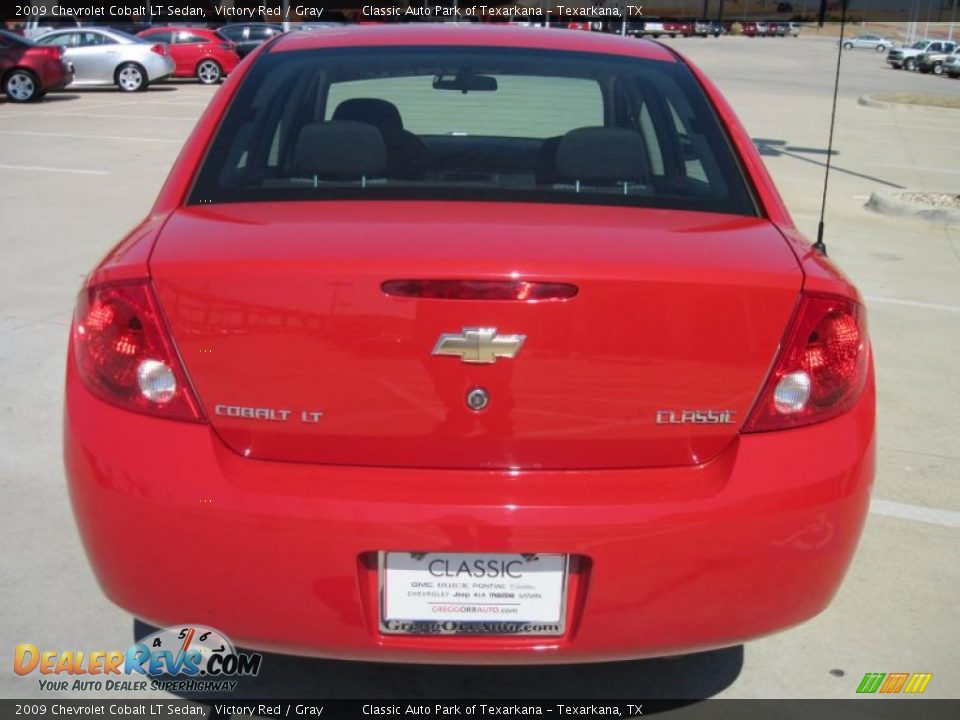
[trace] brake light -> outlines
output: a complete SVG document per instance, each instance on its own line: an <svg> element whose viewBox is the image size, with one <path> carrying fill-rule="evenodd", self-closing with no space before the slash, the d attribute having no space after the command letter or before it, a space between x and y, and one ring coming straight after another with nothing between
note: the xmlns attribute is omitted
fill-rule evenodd
<svg viewBox="0 0 960 720"><path fill-rule="evenodd" d="M166 418L203 422L203 414L166 327L156 299L147 280L97 286L83 290L78 299L73 326L73 352L79 376L89 390L102 399L123 408Z"/></svg>
<svg viewBox="0 0 960 720"><path fill-rule="evenodd" d="M166 47L162 44L155 44L150 48L153 53L163 56L167 55L166 54Z"/></svg>
<svg viewBox="0 0 960 720"><path fill-rule="evenodd" d="M384 293L395 296L437 299L470 300L509 300L529 302L564 300L575 297L578 292L578 286L566 283L486 280L419 280L409 279L386 281L380 286Z"/></svg>
<svg viewBox="0 0 960 720"><path fill-rule="evenodd" d="M757 432L790 428L820 422L837 416L850 409L859 398L866 384L868 353L867 335L864 308L851 299L835 296L809 294L802 297L777 359L744 426L744 432Z"/></svg>

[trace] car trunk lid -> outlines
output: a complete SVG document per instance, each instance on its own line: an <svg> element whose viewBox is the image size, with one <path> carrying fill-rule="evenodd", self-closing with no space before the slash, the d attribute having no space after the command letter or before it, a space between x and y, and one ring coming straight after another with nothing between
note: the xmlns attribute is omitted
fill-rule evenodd
<svg viewBox="0 0 960 720"><path fill-rule="evenodd" d="M296 202L187 207L173 214L151 257L151 273L178 348L213 427L229 448L252 458L315 463L454 468L596 468L693 465L717 455L734 438L765 377L796 302L803 279L797 261L776 228L763 219L727 215L615 207L472 203ZM576 287L575 297L542 301L439 298L385 293L384 283L397 280L532 281ZM514 356L483 363L464 362L467 353L433 354L443 336L471 343L478 328L501 338L524 337ZM478 387L487 392L489 403L481 412L470 408L467 395Z"/></svg>

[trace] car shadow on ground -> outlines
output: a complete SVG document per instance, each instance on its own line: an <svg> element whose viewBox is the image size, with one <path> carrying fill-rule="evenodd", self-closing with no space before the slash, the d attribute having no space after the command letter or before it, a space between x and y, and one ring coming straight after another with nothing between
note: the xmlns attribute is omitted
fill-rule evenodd
<svg viewBox="0 0 960 720"><path fill-rule="evenodd" d="M282 699L454 699L484 697L506 700L539 699L622 699L654 698L694 702L712 697L732 684L740 674L743 664L743 645L719 650L666 658L576 665L499 666L413 665L329 660L264 653L259 675L254 678L242 678L235 692L200 696L183 692L183 698L204 701ZM134 638L142 638L156 629L134 620Z"/></svg>

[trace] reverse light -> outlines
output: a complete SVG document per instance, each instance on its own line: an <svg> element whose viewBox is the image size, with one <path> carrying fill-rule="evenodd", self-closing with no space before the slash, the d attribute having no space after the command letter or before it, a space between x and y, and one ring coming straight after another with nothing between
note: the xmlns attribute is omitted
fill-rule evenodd
<svg viewBox="0 0 960 720"><path fill-rule="evenodd" d="M73 327L73 352L79 376L88 389L102 399L125 409L168 418L192 421L203 421L204 417L166 327L156 299L148 281L138 281L103 285L84 289L78 298Z"/></svg>
<svg viewBox="0 0 960 720"><path fill-rule="evenodd" d="M744 426L744 432L757 432L790 428L817 423L837 416L851 408L859 398L866 384L868 361L868 345L864 310L856 301L844 297L814 294L807 294L802 297L773 367Z"/></svg>

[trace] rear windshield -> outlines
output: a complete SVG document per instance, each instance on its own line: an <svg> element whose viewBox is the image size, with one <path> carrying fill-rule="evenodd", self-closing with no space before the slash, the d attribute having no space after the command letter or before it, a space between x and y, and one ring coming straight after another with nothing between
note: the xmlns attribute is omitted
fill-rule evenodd
<svg viewBox="0 0 960 720"><path fill-rule="evenodd" d="M628 205L756 215L756 208L735 155L701 87L684 64L592 54L489 48L363 48L266 53L259 57L233 99L200 170L188 202L195 204L272 200L375 199L444 199Z"/></svg>

